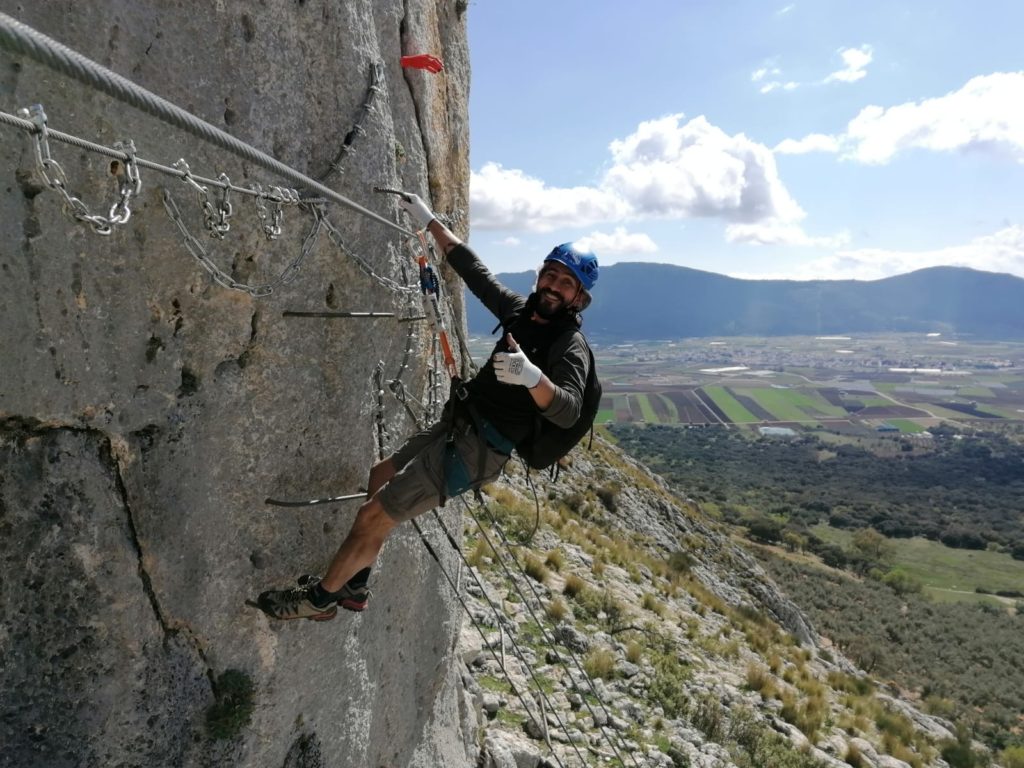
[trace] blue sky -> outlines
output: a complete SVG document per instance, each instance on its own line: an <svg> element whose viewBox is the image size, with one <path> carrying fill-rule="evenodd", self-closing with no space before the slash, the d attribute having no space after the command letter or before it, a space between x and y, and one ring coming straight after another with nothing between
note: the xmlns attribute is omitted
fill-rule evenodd
<svg viewBox="0 0 1024 768"><path fill-rule="evenodd" d="M594 0L476 0L468 9L471 66L471 241L496 272L532 269L555 243L576 239L596 251L603 265L625 260L666 262L742 277L813 279L875 279L942 263L1024 275L1024 3L1019 0L756 2L752 0L639 0L629 3Z"/></svg>

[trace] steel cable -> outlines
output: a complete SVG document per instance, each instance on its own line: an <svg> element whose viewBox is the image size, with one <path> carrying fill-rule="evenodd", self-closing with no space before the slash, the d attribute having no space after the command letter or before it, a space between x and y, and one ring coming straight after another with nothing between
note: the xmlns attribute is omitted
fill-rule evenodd
<svg viewBox="0 0 1024 768"><path fill-rule="evenodd" d="M322 184L149 91L6 14L0 13L0 46L10 52L26 56L41 64L90 86L240 157L255 163L274 173L391 228L410 236L414 233L348 199Z"/></svg>
<svg viewBox="0 0 1024 768"><path fill-rule="evenodd" d="M553 646L556 639L548 635L543 623L536 614L507 565L504 558L500 557L497 550L478 517L464 497L460 497L463 506L473 519L485 541L498 558L499 564L532 618L539 628L546 642ZM500 538L505 549L519 571L519 575L528 583L537 603L541 605L541 599L530 578L519 564L509 542L500 526L492 519L491 521ZM606 717L610 720L610 715L593 682L582 666L578 658L571 648L566 646L569 655L573 660L579 672L588 683L593 694L597 698ZM625 767L626 763L613 742L604 732L604 727L599 728L607 740L620 764ZM592 717L596 719L596 714L585 697L583 699ZM630 753L634 764L640 766L635 757ZM568 672L568 668L560 659L560 663Z"/></svg>

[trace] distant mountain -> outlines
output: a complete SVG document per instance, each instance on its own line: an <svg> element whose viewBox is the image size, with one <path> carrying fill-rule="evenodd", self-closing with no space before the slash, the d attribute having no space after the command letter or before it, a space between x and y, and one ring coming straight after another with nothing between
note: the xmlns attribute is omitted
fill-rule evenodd
<svg viewBox="0 0 1024 768"><path fill-rule="evenodd" d="M957 267L936 267L875 281L830 281L744 280L674 265L647 263L623 263L603 268L593 304L584 315L587 335L600 340L648 339L715 336L759 336L897 332L937 332L991 339L1024 339L1024 278ZM469 330L475 335L488 335L497 321L471 296L467 300ZM498 274L498 278L512 289L528 294L535 277L533 272Z"/></svg>

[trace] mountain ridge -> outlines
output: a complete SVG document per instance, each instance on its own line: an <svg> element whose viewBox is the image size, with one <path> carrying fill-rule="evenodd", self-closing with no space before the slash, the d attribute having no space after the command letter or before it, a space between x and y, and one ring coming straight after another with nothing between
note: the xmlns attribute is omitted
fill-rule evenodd
<svg viewBox="0 0 1024 768"><path fill-rule="evenodd" d="M936 333L994 339L1024 338L1024 279L1009 274L980 271L964 267L932 267L873 281L841 280L747 280L676 265L629 261L603 268L593 305L585 313L585 329L596 341L714 336L769 336L856 333ZM488 334L494 324L490 314L475 300L467 300L467 320L471 334ZM512 289L527 294L532 286L535 272L499 273L496 278Z"/></svg>

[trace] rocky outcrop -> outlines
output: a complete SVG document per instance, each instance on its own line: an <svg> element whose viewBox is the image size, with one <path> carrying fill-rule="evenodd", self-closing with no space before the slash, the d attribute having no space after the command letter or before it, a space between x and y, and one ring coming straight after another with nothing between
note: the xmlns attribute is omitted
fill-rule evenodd
<svg viewBox="0 0 1024 768"><path fill-rule="evenodd" d="M413 405L429 401L430 329L386 318L363 320L285 318L284 310L418 312L407 296L391 288L412 264L397 233L338 205L326 209L345 246L321 233L292 280L263 299L213 283L164 209L163 190L173 194L184 223L224 278L253 285L271 283L299 258L314 221L308 211L286 207L280 239L266 239L253 200L236 195L229 234L210 238L196 191L174 177L145 169L130 221L105 238L63 215L59 195L40 182L29 136L5 125L0 164L8 182L0 187L0 372L0 609L4 617L0 640L0 765L456 766L475 759L453 649L459 626L458 604L413 531L400 531L386 547L374 579L374 609L321 625L274 625L244 600L325 565L352 520L354 504L285 511L264 505L266 496L299 498L358 491L376 454L374 372L380 360L387 379L400 377ZM0 2L0 9L390 219L399 220L394 199L371 192L374 186L415 189L445 214L465 210L468 190L467 110L468 68L463 3L404 0L256 4L235 0L207 4L104 1ZM243 185L290 183L27 59L0 52L2 110L42 103L52 128L107 145L131 137L142 158L166 165L184 157L194 173ZM73 190L91 210L105 214L115 199L109 158L54 142L50 145ZM415 425L389 393L384 421L390 447ZM446 63L440 74L400 68L405 53L433 53Z"/></svg>

